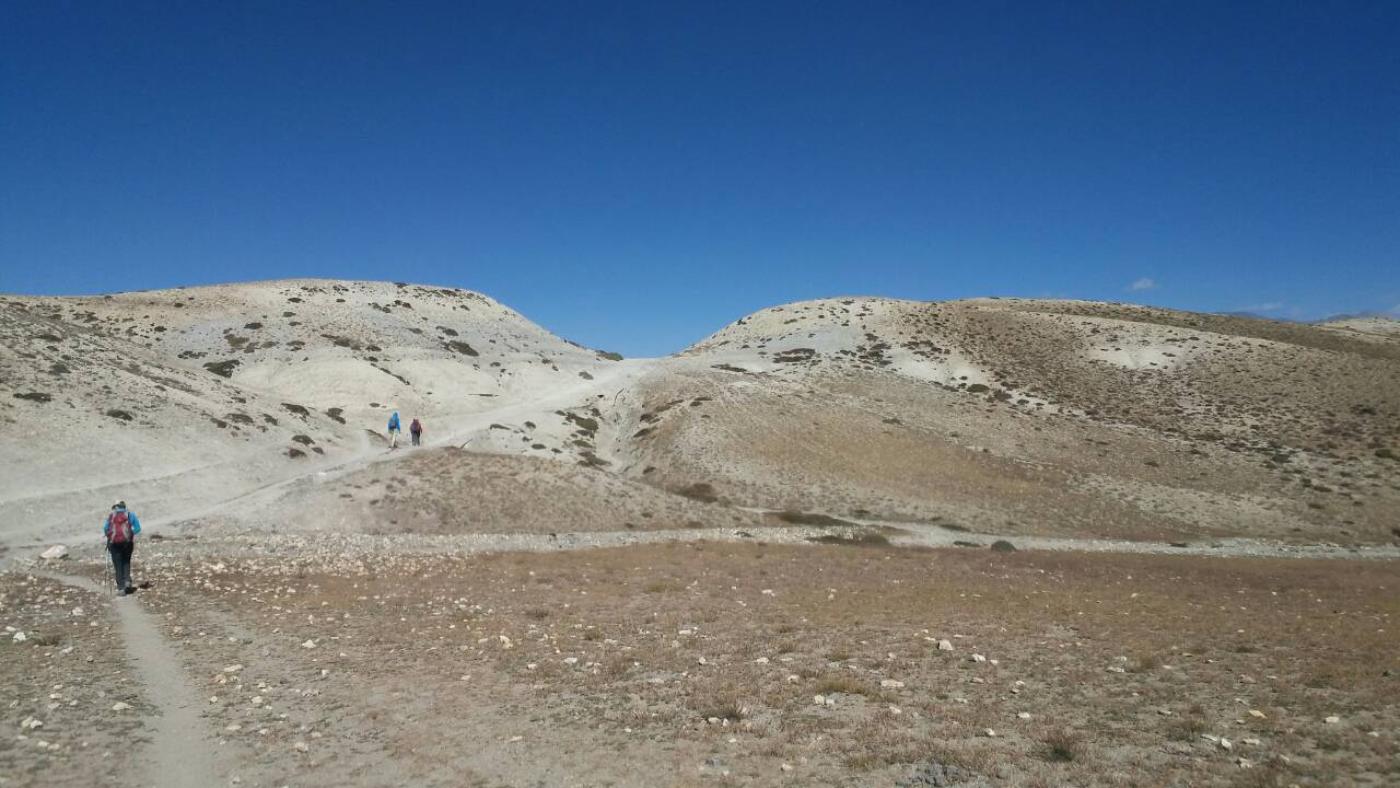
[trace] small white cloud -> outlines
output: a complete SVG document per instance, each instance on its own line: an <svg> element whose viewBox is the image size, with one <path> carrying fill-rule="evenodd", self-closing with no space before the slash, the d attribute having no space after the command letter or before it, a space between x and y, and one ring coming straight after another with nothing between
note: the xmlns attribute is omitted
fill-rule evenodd
<svg viewBox="0 0 1400 788"><path fill-rule="evenodd" d="M1263 303L1250 305L1243 307L1236 311L1254 312L1263 313L1281 311L1286 305L1281 302L1267 302Z"/></svg>
<svg viewBox="0 0 1400 788"><path fill-rule="evenodd" d="M1153 278L1143 277L1136 280L1129 285L1127 289L1131 291L1142 291L1151 290L1157 288L1158 284Z"/></svg>

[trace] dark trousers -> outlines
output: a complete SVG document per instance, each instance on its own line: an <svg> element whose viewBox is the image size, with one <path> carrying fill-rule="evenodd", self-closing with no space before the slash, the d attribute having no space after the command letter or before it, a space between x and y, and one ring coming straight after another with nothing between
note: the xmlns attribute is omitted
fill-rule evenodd
<svg viewBox="0 0 1400 788"><path fill-rule="evenodd" d="M412 441L412 445L416 446L420 445L421 437L421 433L417 432L413 432L411 435Z"/></svg>
<svg viewBox="0 0 1400 788"><path fill-rule="evenodd" d="M111 555L114 568L116 586L119 591L123 591L131 587L130 570L131 562L134 549L134 542L129 541L125 543L107 545Z"/></svg>

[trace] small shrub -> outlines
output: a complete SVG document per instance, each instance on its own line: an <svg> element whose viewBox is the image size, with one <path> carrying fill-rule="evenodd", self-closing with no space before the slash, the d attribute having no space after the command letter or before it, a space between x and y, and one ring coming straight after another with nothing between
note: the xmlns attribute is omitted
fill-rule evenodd
<svg viewBox="0 0 1400 788"><path fill-rule="evenodd" d="M1067 763L1083 760L1084 754L1083 744L1078 735L1071 731L1063 729L1057 729L1050 732L1041 738L1041 756L1050 762Z"/></svg>
<svg viewBox="0 0 1400 788"><path fill-rule="evenodd" d="M838 674L825 676L816 683L813 688L813 693L826 695L835 694L868 695L872 694L871 688L863 682L851 675Z"/></svg>
<svg viewBox="0 0 1400 788"><path fill-rule="evenodd" d="M718 495L713 486L707 483L700 482L691 484L676 490L677 494L702 502L711 503L718 500Z"/></svg>

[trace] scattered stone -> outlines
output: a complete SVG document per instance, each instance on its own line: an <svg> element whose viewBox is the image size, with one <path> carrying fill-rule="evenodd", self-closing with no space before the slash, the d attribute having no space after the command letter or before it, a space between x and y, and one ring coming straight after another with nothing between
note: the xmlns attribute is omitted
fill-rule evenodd
<svg viewBox="0 0 1400 788"><path fill-rule="evenodd" d="M895 783L900 788L945 788L971 780L974 775L960 767L941 763L937 761L930 761L917 767L910 776Z"/></svg>
<svg viewBox="0 0 1400 788"><path fill-rule="evenodd" d="M1017 549L1012 542L1005 540L995 540L990 546L990 550L994 552L1015 552Z"/></svg>
<svg viewBox="0 0 1400 788"><path fill-rule="evenodd" d="M112 711L118 712L128 710L132 708L130 704L123 702L119 701L112 706Z"/></svg>
<svg viewBox="0 0 1400 788"><path fill-rule="evenodd" d="M1266 715L1261 711L1256 709L1252 709L1248 711L1249 716L1259 719L1265 719Z"/></svg>
<svg viewBox="0 0 1400 788"><path fill-rule="evenodd" d="M971 661L977 663L985 663L987 660L985 656L981 654L975 653L971 655Z"/></svg>
<svg viewBox="0 0 1400 788"><path fill-rule="evenodd" d="M1332 716L1327 716L1324 720L1325 723L1330 724L1336 724L1340 722L1340 717L1335 715L1330 715Z"/></svg>
<svg viewBox="0 0 1400 788"><path fill-rule="evenodd" d="M883 679L880 683L880 687L888 689L903 689L905 686L904 682L892 679Z"/></svg>
<svg viewBox="0 0 1400 788"><path fill-rule="evenodd" d="M953 651L954 649L953 644L947 639L938 640L937 648L941 651Z"/></svg>
<svg viewBox="0 0 1400 788"><path fill-rule="evenodd" d="M60 560L68 557L69 551L66 545L60 544L56 544L43 551L39 556L45 560Z"/></svg>

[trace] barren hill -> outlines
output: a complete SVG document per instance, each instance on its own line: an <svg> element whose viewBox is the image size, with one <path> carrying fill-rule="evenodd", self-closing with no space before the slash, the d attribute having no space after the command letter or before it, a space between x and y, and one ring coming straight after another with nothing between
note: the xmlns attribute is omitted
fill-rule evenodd
<svg viewBox="0 0 1400 788"><path fill-rule="evenodd" d="M21 509L29 532L90 516L97 501L121 496L145 499L147 510L160 515L186 515L327 465L359 460L382 449L384 424L393 408L405 419L424 417L429 438L472 432L484 415L549 392L564 394L618 366L602 354L559 339L486 296L462 290L383 283L296 280L71 298L6 297L0 314L0 427L6 434L6 448L0 459L0 498Z"/></svg>
<svg viewBox="0 0 1400 788"><path fill-rule="evenodd" d="M627 361L562 340L486 296L464 290L403 284L295 280L75 298L5 297L0 312L1 500L20 514L7 540L85 527L114 498L138 499L156 520L242 523L251 527L535 531L751 524L769 513L985 532L1184 540L1233 535L1350 542L1390 540L1400 502L1395 451L1400 440L1400 336L1371 326L1314 326L1105 303L996 299L927 303L874 298L829 299L774 307L743 318L672 358ZM426 421L428 445L457 451L387 452L382 427L391 409ZM412 515L373 517L396 500Z"/></svg>
<svg viewBox="0 0 1400 788"><path fill-rule="evenodd" d="M1400 505L1394 449L1400 440L1400 343L1309 326L1104 303L1002 299L933 303L849 297L774 307L741 319L679 355L669 376L648 379L632 469L677 490L696 484L738 503L891 520L920 520L1001 532L1126 535L1166 539L1232 534L1330 539L1388 540Z"/></svg>

